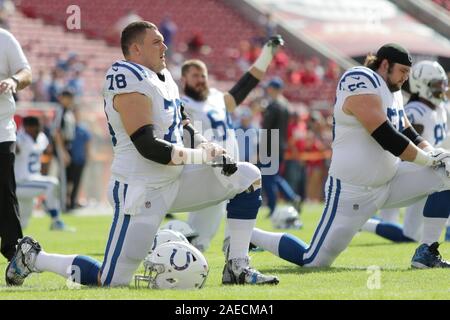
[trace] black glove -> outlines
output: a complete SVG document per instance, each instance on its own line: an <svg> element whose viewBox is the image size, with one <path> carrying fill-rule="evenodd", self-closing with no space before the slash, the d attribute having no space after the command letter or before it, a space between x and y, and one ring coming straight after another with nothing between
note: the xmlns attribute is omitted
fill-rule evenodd
<svg viewBox="0 0 450 320"><path fill-rule="evenodd" d="M275 48L279 46L283 46L285 42L281 35L277 35L270 37L266 44L269 46L275 47Z"/></svg>
<svg viewBox="0 0 450 320"><path fill-rule="evenodd" d="M214 159L212 163L212 167L222 167L222 169L221 173L225 175L226 176L230 176L236 172L237 170L237 165L234 159L230 156L226 154L223 154Z"/></svg>

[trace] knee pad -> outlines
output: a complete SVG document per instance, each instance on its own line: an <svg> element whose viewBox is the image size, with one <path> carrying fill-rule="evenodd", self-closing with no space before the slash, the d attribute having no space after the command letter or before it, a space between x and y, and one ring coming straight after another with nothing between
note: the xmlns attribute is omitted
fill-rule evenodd
<svg viewBox="0 0 450 320"><path fill-rule="evenodd" d="M261 173L259 168L252 164L247 162L238 162L238 169L237 174L240 190L245 190L249 189L249 191L253 191L261 188Z"/></svg>
<svg viewBox="0 0 450 320"><path fill-rule="evenodd" d="M450 190L438 192L432 194L428 196L424 209L423 214L424 217L437 218L448 218L450 213Z"/></svg>
<svg viewBox="0 0 450 320"><path fill-rule="evenodd" d="M227 218L236 219L244 219L249 220L256 219L257 214L262 202L261 193L261 188L253 191L245 191L238 194L228 202L227 207Z"/></svg>

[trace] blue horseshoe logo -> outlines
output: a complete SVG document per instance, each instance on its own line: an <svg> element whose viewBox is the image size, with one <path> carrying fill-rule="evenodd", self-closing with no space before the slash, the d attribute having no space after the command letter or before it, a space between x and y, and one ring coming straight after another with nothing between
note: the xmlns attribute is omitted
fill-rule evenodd
<svg viewBox="0 0 450 320"><path fill-rule="evenodd" d="M191 258L190 257L190 252L186 252L186 261L185 265L181 266L181 267L176 265L174 262L174 258L177 252L177 249L173 249L173 253L171 254L170 261L171 266L173 266L175 270L180 271L184 270L189 266Z"/></svg>

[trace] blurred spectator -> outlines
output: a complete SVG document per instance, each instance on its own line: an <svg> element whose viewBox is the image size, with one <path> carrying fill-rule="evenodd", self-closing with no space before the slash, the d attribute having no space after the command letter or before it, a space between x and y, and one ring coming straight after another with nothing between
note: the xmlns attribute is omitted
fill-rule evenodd
<svg viewBox="0 0 450 320"><path fill-rule="evenodd" d="M66 169L71 161L71 157L69 151L71 148L71 144L75 137L75 127L74 104L74 95L69 91L63 90L58 97L59 107L56 111L55 117L52 130L52 135L54 142L54 151L58 160L59 175L61 194L61 201L62 209L66 210L66 192L67 184Z"/></svg>
<svg viewBox="0 0 450 320"><path fill-rule="evenodd" d="M310 116L310 118L305 148L304 150L308 155L306 158L307 182L307 200L314 202L318 202L322 200L323 196L323 186L326 168L325 167L325 152L327 148L322 137L326 128L326 123L323 117L319 111L313 111Z"/></svg>
<svg viewBox="0 0 450 320"><path fill-rule="evenodd" d="M55 118L53 126L53 134L57 156L58 154L63 161L66 167L70 162L70 156L69 151L71 148L71 144L75 137L75 129L76 125L74 111L74 96L72 92L66 90L62 91L58 97L59 107L56 111Z"/></svg>
<svg viewBox="0 0 450 320"><path fill-rule="evenodd" d="M34 77L32 84L30 86L31 91L32 89L33 95L33 102L45 102L49 101L49 93L47 89L49 85L44 72L43 70L39 70L38 75L35 79Z"/></svg>
<svg viewBox="0 0 450 320"><path fill-rule="evenodd" d="M52 70L50 82L48 86L48 93L49 101L52 102L56 103L59 101L58 98L65 86L64 79L64 74L63 70L57 67Z"/></svg>
<svg viewBox="0 0 450 320"><path fill-rule="evenodd" d="M15 11L15 7L14 3L10 0L0 0L0 28L9 29L9 17L13 15Z"/></svg>
<svg viewBox="0 0 450 320"><path fill-rule="evenodd" d="M306 197L306 167L304 162L300 157L305 150L307 133L307 124L305 120L301 118L298 112L294 112L290 116L287 135L287 140L288 148L287 146L284 176L287 181L296 193L298 193L304 200Z"/></svg>
<svg viewBox="0 0 450 320"><path fill-rule="evenodd" d="M71 91L77 99L78 98L84 95L84 82L82 78L81 77L81 70L75 70L70 77L65 88L67 90Z"/></svg>
<svg viewBox="0 0 450 320"><path fill-rule="evenodd" d="M75 128L75 135L70 147L69 152L71 159L70 163L66 171L68 191L67 201L68 199L67 207L69 210L81 207L78 198L79 187L86 162L88 161L90 152L90 145L91 135L89 131L80 121L80 114L78 110L75 110L74 114L76 123Z"/></svg>
<svg viewBox="0 0 450 320"><path fill-rule="evenodd" d="M63 60L59 60L57 63L57 67L66 73L78 71L80 71L84 68L84 64L83 63L80 59L77 53L71 52L67 58L67 59Z"/></svg>
<svg viewBox="0 0 450 320"><path fill-rule="evenodd" d="M287 54L286 54L284 50L280 49L275 55L273 61L274 59L274 64L276 68L275 70L278 70L283 69L287 67L289 63L289 58Z"/></svg>
<svg viewBox="0 0 450 320"><path fill-rule="evenodd" d="M253 114L251 108L244 106L238 107L239 113L239 124L236 128L236 134L239 145L239 160L245 162L257 163L257 158L258 134L257 128L253 126Z"/></svg>
<svg viewBox="0 0 450 320"><path fill-rule="evenodd" d="M199 31L197 30L193 35L188 42L188 48L190 52L195 53L199 53L204 44L203 34Z"/></svg>
<svg viewBox="0 0 450 320"><path fill-rule="evenodd" d="M166 54L170 60L172 56L172 54L174 37L178 29L177 25L171 20L169 16L166 16L162 21L159 27L159 30L164 38L166 46L168 47L168 51L167 49Z"/></svg>
<svg viewBox="0 0 450 320"><path fill-rule="evenodd" d="M316 66L314 62L312 61L307 61L305 64L305 69L303 73L302 80L302 84L306 86L310 86L317 85L320 83L320 78L318 74L316 72Z"/></svg>
<svg viewBox="0 0 450 320"><path fill-rule="evenodd" d="M286 74L285 76L288 82L293 85L297 85L301 84L302 78L302 74L299 70L299 64L293 61L290 61L286 69Z"/></svg>
<svg viewBox="0 0 450 320"><path fill-rule="evenodd" d="M120 36L123 30L128 25L133 22L140 21L144 19L136 13L134 9L128 9L125 15L118 19L118 20L114 26L113 32L120 38Z"/></svg>
<svg viewBox="0 0 450 320"><path fill-rule="evenodd" d="M264 154L272 158L277 155L276 151L278 151L280 168L283 166L284 155L287 145L287 134L289 115L288 106L288 102L282 94L284 86L284 82L280 78L276 77L270 80L266 87L266 91L268 98L268 105L264 112L263 118L262 129L266 129L267 135L263 134L261 137L260 148ZM282 193L285 199L293 204L299 210L301 198L296 194L285 180L277 173L271 175L263 173L262 178L263 189L267 198L267 203L269 207L271 215L275 209L277 202L278 190ZM279 150L271 150L272 141L272 137L276 132L273 130L278 130L279 136L275 144ZM262 169L267 165L261 164Z"/></svg>
<svg viewBox="0 0 450 320"><path fill-rule="evenodd" d="M325 80L333 81L337 81L338 80L340 76L341 70L339 66L335 61L329 60L327 64L327 65L324 76Z"/></svg>

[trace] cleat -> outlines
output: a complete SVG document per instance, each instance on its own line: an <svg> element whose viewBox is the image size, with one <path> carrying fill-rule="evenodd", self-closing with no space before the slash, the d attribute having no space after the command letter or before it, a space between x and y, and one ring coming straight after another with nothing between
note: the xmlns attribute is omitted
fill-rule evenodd
<svg viewBox="0 0 450 320"><path fill-rule="evenodd" d="M6 269L5 276L6 284L9 286L21 286L27 276L33 272L40 272L34 267L37 256L42 249L38 242L30 237L25 237L19 241L16 248L16 252L8 265Z"/></svg>
<svg viewBox="0 0 450 320"><path fill-rule="evenodd" d="M265 275L254 269L249 266L249 258L242 258L232 259L227 262L224 267L223 271L222 284L228 285L235 284L240 284L244 285L248 284L253 285L259 285L270 284L275 285L279 283L278 277L270 275Z"/></svg>
<svg viewBox="0 0 450 320"><path fill-rule="evenodd" d="M429 246L425 244L420 245L416 250L411 262L412 268L422 269L431 268L450 268L450 262L443 260L438 250L439 244L437 241Z"/></svg>
<svg viewBox="0 0 450 320"><path fill-rule="evenodd" d="M51 231L58 231L75 232L76 230L76 229L72 227L67 226L62 220L56 220L52 222L50 228Z"/></svg>

